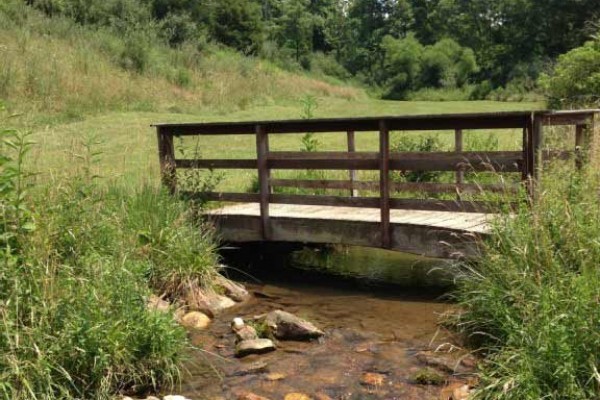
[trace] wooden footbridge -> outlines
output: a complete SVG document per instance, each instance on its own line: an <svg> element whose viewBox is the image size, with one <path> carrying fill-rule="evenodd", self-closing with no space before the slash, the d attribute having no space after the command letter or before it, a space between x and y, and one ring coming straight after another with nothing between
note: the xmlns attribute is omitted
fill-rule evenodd
<svg viewBox="0 0 600 400"><path fill-rule="evenodd" d="M210 201L242 203L205 211L206 216L214 222L220 236L226 242L281 241L342 244L377 247L437 257L450 257L475 254L478 239L490 233L490 221L502 207L509 209L513 202L535 199L536 182L544 161L550 159L572 160L574 167L580 168L585 158L585 150L598 110L552 112L548 111L361 118L215 123L157 124L159 155L163 183L172 193L185 191L177 187L178 171L188 169L251 169L257 172L258 189L257 193L225 193L217 192L195 193ZM256 159L176 159L174 147L174 137L193 135L229 135L253 135L256 140ZM274 151L269 150L269 136L325 132L347 135L347 151L306 152ZM452 152L396 152L390 150L390 135L391 131L453 131L455 147ZM514 151L463 151L463 136L474 130L519 131L519 148ZM271 177L272 170L320 170L347 171L348 179L284 179ZM575 126L574 142L566 149L550 149L544 143L544 129L548 126ZM427 172L452 172L453 180L447 183L413 182L395 178L405 176L408 171ZM378 135L379 152L355 151L355 132ZM305 191L335 192L327 195L289 194L289 188L299 188ZM357 171L371 171L378 179L358 180ZM467 178L475 174L486 175L485 183L475 183ZM490 175L498 177L498 182L488 183ZM430 198L417 198L424 193ZM280 188L288 188L287 194Z"/></svg>

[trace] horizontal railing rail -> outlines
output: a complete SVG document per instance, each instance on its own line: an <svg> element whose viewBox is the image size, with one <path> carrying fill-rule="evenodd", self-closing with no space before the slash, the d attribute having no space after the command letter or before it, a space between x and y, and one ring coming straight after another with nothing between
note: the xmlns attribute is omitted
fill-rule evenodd
<svg viewBox="0 0 600 400"><path fill-rule="evenodd" d="M501 205L493 201L463 200L463 196L490 193L514 195L524 183L531 199L535 199L535 184L544 159L574 159L576 168L581 168L585 158L585 148L599 110L549 111L384 117L216 123L156 124L162 180L172 193L177 192L177 169L244 169L256 170L258 174L258 193L184 193L199 196L208 201L239 202L255 202L260 204L260 215L263 238L268 239L270 235L269 204L293 204L376 208L380 209L382 247L390 247L390 209L435 210L469 212L488 212L496 210ZM233 135L254 135L256 140L256 159L175 159L174 137L202 135ZM307 133L346 133L348 151L273 151L269 149L269 136L281 134L302 134ZM454 131L454 151L398 152L390 150L390 131L444 131ZM463 151L463 131L480 129L522 129L522 148L517 151ZM543 126L575 126L575 142L572 150L543 150ZM271 177L271 170L317 170L348 171L348 179L287 179ZM393 174L412 172L454 172L454 183L424 182L397 182L392 179ZM479 184L465 181L466 173L520 174L521 185L509 182ZM356 151L355 132L379 132L379 151ZM347 191L348 196L273 193L273 188L286 188ZM455 194L457 199L419 198L398 198L401 193L421 193L431 195ZM356 171L379 171L379 179L358 180ZM509 202L508 207L516 206L513 202Z"/></svg>

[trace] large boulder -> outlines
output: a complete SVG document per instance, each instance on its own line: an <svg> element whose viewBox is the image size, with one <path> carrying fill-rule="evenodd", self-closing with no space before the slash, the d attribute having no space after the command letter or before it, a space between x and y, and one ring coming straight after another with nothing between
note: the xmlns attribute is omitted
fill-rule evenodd
<svg viewBox="0 0 600 400"><path fill-rule="evenodd" d="M271 340L267 339L253 339L251 340L244 340L240 342L236 345L235 353L236 357L243 357L247 355L254 354L262 354L273 351L277 348Z"/></svg>
<svg viewBox="0 0 600 400"><path fill-rule="evenodd" d="M276 310L271 312L270 312L265 316L264 321L270 334L280 340L309 340L318 338L324 335L324 332L311 323L292 314L281 310Z"/></svg>
<svg viewBox="0 0 600 400"><path fill-rule="evenodd" d="M214 280L214 284L218 287L222 289L225 294L226 295L237 302L242 302L248 299L250 295L243 285L228 279L221 275L217 275Z"/></svg>
<svg viewBox="0 0 600 400"><path fill-rule="evenodd" d="M211 290L207 290L197 287L188 289L184 297L189 310L195 311L199 311L211 317L227 309L236 305L236 302L226 296L217 293Z"/></svg>
<svg viewBox="0 0 600 400"><path fill-rule="evenodd" d="M181 324L185 327L191 329L199 330L203 330L207 328L210 324L211 320L208 316L201 312L197 311L193 311L184 315L181 319Z"/></svg>

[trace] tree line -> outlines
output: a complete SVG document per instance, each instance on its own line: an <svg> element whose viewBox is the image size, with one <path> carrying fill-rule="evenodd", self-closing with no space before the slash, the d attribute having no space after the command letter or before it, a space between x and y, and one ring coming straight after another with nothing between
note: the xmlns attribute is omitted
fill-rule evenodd
<svg viewBox="0 0 600 400"><path fill-rule="evenodd" d="M188 42L198 46L217 43L233 48L245 54L269 59L285 67L313 70L345 80L353 79L380 90L383 97L401 99L411 92L423 88L460 88L470 84L475 97L484 97L495 88L511 85L531 90L540 74L549 70L559 55L584 44L593 32L600 15L597 0L226 0L25 0L31 5L51 15L67 15L82 24L109 26L131 35L133 30L150 32L175 47Z"/></svg>

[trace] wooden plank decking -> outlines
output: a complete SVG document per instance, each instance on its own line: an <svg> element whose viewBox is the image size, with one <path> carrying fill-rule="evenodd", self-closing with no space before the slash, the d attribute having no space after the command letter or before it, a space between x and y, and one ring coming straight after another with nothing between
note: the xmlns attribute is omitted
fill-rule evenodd
<svg viewBox="0 0 600 400"><path fill-rule="evenodd" d="M270 204L269 216L271 241L287 241L313 243L331 243L377 247L381 247L380 209L330 206L292 205ZM391 249L436 257L455 257L459 255L474 255L476 251L476 240L489 233L492 214L417 210L390 210ZM259 203L244 203L207 211L206 216L214 222L222 239L227 242L248 242L264 240L261 231L260 207Z"/></svg>

